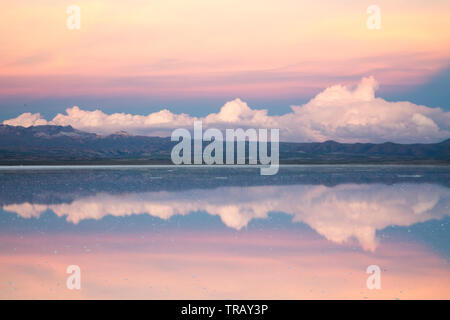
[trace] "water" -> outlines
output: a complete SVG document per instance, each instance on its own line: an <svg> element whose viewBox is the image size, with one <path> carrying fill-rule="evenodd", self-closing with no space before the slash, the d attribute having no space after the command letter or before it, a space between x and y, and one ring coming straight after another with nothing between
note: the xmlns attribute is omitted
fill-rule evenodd
<svg viewBox="0 0 450 320"><path fill-rule="evenodd" d="M258 168L145 166L95 167L0 167L0 298L12 299L19 298L45 299L51 298L242 299L371 299L450 298L450 166L282 166L278 174L273 176L260 176ZM68 265L78 265L81 271L81 290L69 290L66 285ZM370 290L365 283L370 275L365 271L370 264L380 266L381 289Z"/></svg>

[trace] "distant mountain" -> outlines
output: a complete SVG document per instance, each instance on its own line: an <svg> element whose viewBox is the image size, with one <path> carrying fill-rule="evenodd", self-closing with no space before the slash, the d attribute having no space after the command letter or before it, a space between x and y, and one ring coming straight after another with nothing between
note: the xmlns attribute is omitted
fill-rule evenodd
<svg viewBox="0 0 450 320"><path fill-rule="evenodd" d="M110 135L104 136L77 130L69 126L52 126L48 125L28 127L29 128L4 125L0 125L0 163L16 163L55 161L82 161L116 159L170 159L170 153L173 143L167 138L136 136L131 136L124 132L119 132Z"/></svg>
<svg viewBox="0 0 450 320"><path fill-rule="evenodd" d="M357 163L372 162L376 163L381 162L411 162L415 163L436 162L450 163L450 138L439 143L429 144L401 144L389 142L379 144L365 143L340 143L333 141L327 141L320 143L284 143L280 144L280 158L287 162L296 162L300 159L306 160L309 157L318 161L331 161L344 162L348 161Z"/></svg>
<svg viewBox="0 0 450 320"><path fill-rule="evenodd" d="M172 148L176 143L167 138L139 136L134 136L122 131L106 136L90 133L74 129L70 126L33 126L28 128L16 126L0 125L0 164L58 164L121 163L171 163L170 156ZM319 143L280 143L280 163L413 163L435 163L450 164L450 138L440 143L430 144L399 144L388 142L380 144L362 143L347 144L330 141Z"/></svg>

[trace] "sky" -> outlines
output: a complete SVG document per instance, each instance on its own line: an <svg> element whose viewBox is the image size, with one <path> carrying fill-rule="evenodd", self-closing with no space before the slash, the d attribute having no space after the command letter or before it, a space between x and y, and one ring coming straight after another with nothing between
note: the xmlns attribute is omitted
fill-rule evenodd
<svg viewBox="0 0 450 320"><path fill-rule="evenodd" d="M303 233L282 229L269 232L252 230L240 233L228 232L192 232L180 230L157 233L145 231L138 233L87 232L80 234L56 232L20 236L4 233L0 234L3 245L0 249L0 272L7 281L0 282L0 298L5 299L195 299L427 299L444 299L450 296L450 286L447 261L420 243L408 243L397 236L386 239L379 247L377 253L363 252L351 245L339 246L319 238L312 231ZM370 290L365 285L369 276L366 272L366 267L373 264L382 266L381 290ZM68 276L66 269L76 261L81 270L81 290L67 290L66 283Z"/></svg>
<svg viewBox="0 0 450 320"><path fill-rule="evenodd" d="M446 0L376 1L380 10L381 29L369 29L366 22L372 16L365 11L373 2L343 0L339 1L260 0L236 1L177 0L159 1L139 0L95 1L76 1L44 0L37 2L21 0L3 0L0 18L0 121L10 120L9 124L21 125L42 124L70 124L77 128L100 133L124 130L138 134L158 134L175 126L187 126L192 119L199 118L217 127L238 126L280 127L281 139L299 141L320 141L331 139L346 142L360 141L435 142L450 137L450 100L448 87L450 83L450 2ZM74 4L80 7L80 28L71 30L67 26L67 7ZM140 116L151 117L149 122Z"/></svg>

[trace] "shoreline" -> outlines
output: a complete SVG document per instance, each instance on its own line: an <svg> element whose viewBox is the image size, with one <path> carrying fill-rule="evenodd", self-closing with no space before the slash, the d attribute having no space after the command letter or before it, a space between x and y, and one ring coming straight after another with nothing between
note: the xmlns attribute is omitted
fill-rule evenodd
<svg viewBox="0 0 450 320"><path fill-rule="evenodd" d="M159 164L38 164L16 165L6 165L0 164L0 170L12 170L17 169L21 170L58 169L117 169L140 168L200 168L205 169L209 168L248 169L252 168L257 169L267 167L269 165L260 165L262 164L252 165L248 164L240 165L235 164L229 165L210 165L202 164L204 165L193 164L189 165ZM435 164L426 163L419 164L409 163L365 163L311 163L309 164L279 164L279 167L289 168L300 167L450 167L450 163L443 163Z"/></svg>

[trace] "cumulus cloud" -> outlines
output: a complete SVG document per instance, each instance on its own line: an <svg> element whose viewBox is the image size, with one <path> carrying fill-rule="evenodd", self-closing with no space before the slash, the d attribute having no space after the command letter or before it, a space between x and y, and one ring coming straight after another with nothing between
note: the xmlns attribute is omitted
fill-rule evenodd
<svg viewBox="0 0 450 320"><path fill-rule="evenodd" d="M30 113L24 113L13 119L3 121L3 124L5 124L13 126L19 126L28 127L33 126L46 125L48 124L47 120L43 119L39 113L34 114Z"/></svg>
<svg viewBox="0 0 450 320"><path fill-rule="evenodd" d="M69 203L44 205L27 203L4 205L3 210L15 212L24 218L38 217L49 208L59 217L66 217L67 221L76 224L85 219L101 219L107 215L118 216L127 216L137 214L147 214L166 220L175 215L185 215L198 211L204 211L211 215L219 216L225 225L236 230L242 229L255 219L266 219L271 212L283 212L292 216L292 221L305 223L327 239L337 243L344 243L351 239L356 239L365 250L374 251L378 243L376 232L392 225L407 226L433 219L442 219L450 214L445 208L450 204L450 191L444 187L426 184L368 185L345 184L333 187L300 185L290 186L267 186L249 187L244 190L238 187L225 187L209 190L198 191L133 193L121 195L116 195L101 193L93 196L81 198Z"/></svg>
<svg viewBox="0 0 450 320"><path fill-rule="evenodd" d="M294 123L305 131L306 136L311 137L315 140L321 141L331 139L346 142L376 142L395 141L402 142L437 141L450 137L450 112L445 112L438 108L430 108L413 104L409 102L389 102L381 98L375 98L375 92L378 85L373 78L364 78L355 89L339 85L328 88L304 105L292 107L293 113L283 117L284 123L291 128L295 128ZM295 136L296 132L292 130L291 137Z"/></svg>
<svg viewBox="0 0 450 320"><path fill-rule="evenodd" d="M122 113L107 114L99 110L87 111L75 106L66 110L66 114L59 114L50 121L45 120L38 114L25 113L16 118L4 121L3 124L27 126L46 124L61 125L70 125L77 129L106 134L122 130L135 134L169 136L174 128L192 128L194 120L203 120L204 127L231 128L279 128L281 141L316 141L335 140L341 142L384 142L388 141L408 143L419 142L436 142L450 137L450 112L446 112L439 108L432 108L411 103L406 101L390 102L375 96L378 85L373 77L363 78L355 88L349 86L337 85L327 88L304 105L291 107L292 112L279 116L269 116L267 110L252 109L244 101L237 99L226 103L218 113L213 113L201 118L193 117L186 114L175 114L168 110L162 110L145 116Z"/></svg>
<svg viewBox="0 0 450 320"><path fill-rule="evenodd" d="M91 111L85 111L76 106L66 110L66 114L59 114L49 123L64 126L70 125L75 128L97 133L111 133L120 130L124 130L136 134L157 134L166 135L169 130L175 128L182 126L191 125L195 119L185 114L175 114L167 110L162 110L158 112L152 113L146 116L121 113L117 113L109 115L99 110Z"/></svg>

